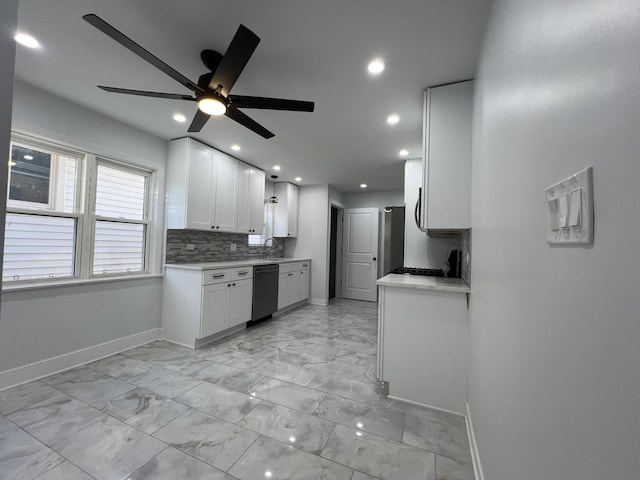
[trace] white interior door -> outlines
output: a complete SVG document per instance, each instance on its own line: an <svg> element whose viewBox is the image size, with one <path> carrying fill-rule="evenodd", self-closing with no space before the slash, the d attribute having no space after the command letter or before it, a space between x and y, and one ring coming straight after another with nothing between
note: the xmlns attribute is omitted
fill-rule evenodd
<svg viewBox="0 0 640 480"><path fill-rule="evenodd" d="M342 297L360 300L376 301L377 293L376 283L377 277L378 235L379 212L377 208L344 209L343 243L342 293Z"/></svg>

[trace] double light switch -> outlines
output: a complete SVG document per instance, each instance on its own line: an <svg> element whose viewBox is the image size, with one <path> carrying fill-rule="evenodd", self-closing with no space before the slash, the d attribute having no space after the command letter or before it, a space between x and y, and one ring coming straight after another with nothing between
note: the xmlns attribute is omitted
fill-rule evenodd
<svg viewBox="0 0 640 480"><path fill-rule="evenodd" d="M546 198L548 214L547 240L549 244L593 244L593 193L592 166L546 189Z"/></svg>

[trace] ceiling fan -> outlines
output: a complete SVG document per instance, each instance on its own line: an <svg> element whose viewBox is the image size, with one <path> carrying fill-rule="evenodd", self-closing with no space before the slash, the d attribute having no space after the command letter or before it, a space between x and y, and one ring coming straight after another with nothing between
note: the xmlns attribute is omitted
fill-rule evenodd
<svg viewBox="0 0 640 480"><path fill-rule="evenodd" d="M86 14L83 19L143 59L193 92L196 96L126 89L99 85L98 87L108 92L167 99L193 101L197 102L198 109L187 132L199 132L212 115L224 115L265 138L272 138L274 134L242 112L238 109L258 109L314 112L314 102L252 96L230 95L231 90L259 43L261 39L244 25L240 25L224 55L212 50L203 50L200 57L209 72L200 76L197 83L190 80L156 57L95 14Z"/></svg>

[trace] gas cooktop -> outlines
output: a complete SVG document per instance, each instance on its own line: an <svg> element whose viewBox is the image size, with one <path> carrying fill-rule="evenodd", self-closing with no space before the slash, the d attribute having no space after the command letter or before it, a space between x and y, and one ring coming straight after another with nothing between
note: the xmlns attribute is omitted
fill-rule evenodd
<svg viewBox="0 0 640 480"><path fill-rule="evenodd" d="M444 270L440 269L420 268L414 267L400 267L391 271L390 273L395 274L405 274L422 276L426 276L445 277Z"/></svg>

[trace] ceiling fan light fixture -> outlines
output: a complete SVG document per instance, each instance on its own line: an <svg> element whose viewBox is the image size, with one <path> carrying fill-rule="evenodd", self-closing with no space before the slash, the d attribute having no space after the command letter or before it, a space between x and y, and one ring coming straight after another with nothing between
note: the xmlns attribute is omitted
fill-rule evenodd
<svg viewBox="0 0 640 480"><path fill-rule="evenodd" d="M217 97L208 96L210 97L203 97L198 100L198 107L203 113L214 116L219 116L225 114L227 108L224 102Z"/></svg>

